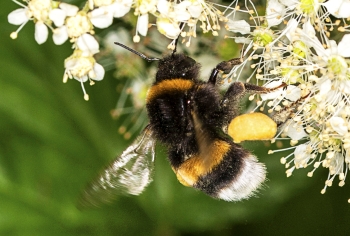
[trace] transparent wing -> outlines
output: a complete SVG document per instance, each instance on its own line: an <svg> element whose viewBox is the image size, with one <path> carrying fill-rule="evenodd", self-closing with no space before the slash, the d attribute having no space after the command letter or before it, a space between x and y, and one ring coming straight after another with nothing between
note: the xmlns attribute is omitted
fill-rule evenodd
<svg viewBox="0 0 350 236"><path fill-rule="evenodd" d="M115 199L117 195L125 194L138 195L142 193L152 180L152 174L154 167L154 162L155 154L154 149L156 140L152 137L152 131L148 125L131 145L106 168L84 191L80 200L80 204L83 206L96 206L110 202Z"/></svg>

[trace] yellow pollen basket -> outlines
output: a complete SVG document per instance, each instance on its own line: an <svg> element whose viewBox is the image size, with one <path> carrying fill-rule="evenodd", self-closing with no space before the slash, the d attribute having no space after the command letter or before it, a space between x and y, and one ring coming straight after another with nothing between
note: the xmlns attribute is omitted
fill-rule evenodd
<svg viewBox="0 0 350 236"><path fill-rule="evenodd" d="M233 139L235 143L240 143L241 141L252 140L267 140L272 139L275 135L277 131L277 125L271 118L266 115L262 113L248 113L250 114L245 114L238 116L231 121L228 127L228 133Z"/></svg>

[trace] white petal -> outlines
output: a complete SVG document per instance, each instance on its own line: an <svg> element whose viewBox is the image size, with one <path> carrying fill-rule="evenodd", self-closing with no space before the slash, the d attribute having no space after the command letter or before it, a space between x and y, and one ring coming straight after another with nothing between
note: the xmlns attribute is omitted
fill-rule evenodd
<svg viewBox="0 0 350 236"><path fill-rule="evenodd" d="M111 6L114 10L113 9L114 15L114 17L117 18L122 17L129 12L132 4L132 0L125 0L121 1L117 1Z"/></svg>
<svg viewBox="0 0 350 236"><path fill-rule="evenodd" d="M335 12L338 11L339 8L343 0L328 0L327 2L323 4L327 9L330 13L334 15Z"/></svg>
<svg viewBox="0 0 350 236"><path fill-rule="evenodd" d="M95 9L91 13L90 18L91 22L95 27L100 28L106 28L113 24L113 15L111 11L109 10L107 6L106 6Z"/></svg>
<svg viewBox="0 0 350 236"><path fill-rule="evenodd" d="M49 18L53 21L56 26L59 27L63 25L64 23L65 18L66 16L65 12L61 9L56 8L56 9L51 10L49 14Z"/></svg>
<svg viewBox="0 0 350 236"><path fill-rule="evenodd" d="M319 56L324 56L325 52L324 48L322 45L322 44L316 36L316 33L313 25L311 24L310 19L308 21L303 24L303 31L302 31L304 35L302 37L302 41L310 47L313 47L316 51Z"/></svg>
<svg viewBox="0 0 350 236"><path fill-rule="evenodd" d="M288 85L290 86L287 86L286 94L285 98L293 102L298 101L296 100L300 99L301 95L301 89L299 87L292 85Z"/></svg>
<svg viewBox="0 0 350 236"><path fill-rule="evenodd" d="M295 8L297 5L298 1L294 0L279 0L279 2L286 6L287 6L287 8L291 10Z"/></svg>
<svg viewBox="0 0 350 236"><path fill-rule="evenodd" d="M314 28L310 21L310 19L304 23L302 27L303 29L303 33L309 37L313 38L313 36L314 38L316 33Z"/></svg>
<svg viewBox="0 0 350 236"><path fill-rule="evenodd" d="M66 59L64 62L64 67L69 70L73 69L77 64L78 63L77 59Z"/></svg>
<svg viewBox="0 0 350 236"><path fill-rule="evenodd" d="M74 76L73 78L80 82L80 81L84 82L88 81L88 77L89 76L85 75L81 77L78 77Z"/></svg>
<svg viewBox="0 0 350 236"><path fill-rule="evenodd" d="M328 49L326 49L327 54L328 56L333 55L337 55L338 53L338 47L337 43L333 40L330 40L329 42Z"/></svg>
<svg viewBox="0 0 350 236"><path fill-rule="evenodd" d="M319 93L321 95L327 95L327 93L331 90L332 86L332 83L330 79L326 79L326 80L322 82L320 86Z"/></svg>
<svg viewBox="0 0 350 236"><path fill-rule="evenodd" d="M142 36L146 36L147 35L148 27L148 14L144 14L138 17L137 26L137 30Z"/></svg>
<svg viewBox="0 0 350 236"><path fill-rule="evenodd" d="M346 95L350 95L350 81L348 80L343 80L345 81L341 81L339 85L339 90L343 93L348 94Z"/></svg>
<svg viewBox="0 0 350 236"><path fill-rule="evenodd" d="M294 161L296 168L301 168L306 167L307 163L310 159L311 155L307 153L307 146L306 144L302 144L297 146L294 152Z"/></svg>
<svg viewBox="0 0 350 236"><path fill-rule="evenodd" d="M350 1L348 0L330 0L323 4L332 15L339 18L346 18L350 17Z"/></svg>
<svg viewBox="0 0 350 236"><path fill-rule="evenodd" d="M281 96L281 95L286 92L282 89L284 88L280 88L272 92L265 94L261 94L260 96L263 101L277 98ZM267 88L273 88L278 86L282 84L282 81L274 81L264 86Z"/></svg>
<svg viewBox="0 0 350 236"><path fill-rule="evenodd" d="M244 20L232 21L234 20L229 20L227 24L228 30L233 32L237 32L242 34L246 34L250 33L250 27L249 23L248 23Z"/></svg>
<svg viewBox="0 0 350 236"><path fill-rule="evenodd" d="M97 81L99 81L103 79L105 74L105 70L104 70L103 66L97 63L94 64L94 69L93 69L95 73L95 77L94 78L90 78Z"/></svg>
<svg viewBox="0 0 350 236"><path fill-rule="evenodd" d="M340 55L344 57L350 57L350 34L346 34L346 36L345 34L340 42L339 41L338 47L338 51L339 55ZM350 7L349 10L350 12Z"/></svg>
<svg viewBox="0 0 350 236"><path fill-rule="evenodd" d="M266 17L268 24L269 27L278 25L279 24L283 21L283 17L285 13L285 6L280 3L276 0L269 0L267 5L266 12Z"/></svg>
<svg viewBox="0 0 350 236"><path fill-rule="evenodd" d="M48 37L48 29L46 25L43 22L39 21L35 24L35 39L38 44L42 44L42 43L46 42L46 41Z"/></svg>
<svg viewBox="0 0 350 236"><path fill-rule="evenodd" d="M185 21L189 20L191 16L189 12L187 11L187 7L189 4L189 2L188 1L184 1L174 6L175 20L180 21Z"/></svg>
<svg viewBox="0 0 350 236"><path fill-rule="evenodd" d="M171 22L166 18L164 18L158 17L156 23L158 31L167 37L171 39L176 39L180 33L180 29L178 25Z"/></svg>
<svg viewBox="0 0 350 236"><path fill-rule="evenodd" d="M293 42L293 38L295 34L296 29L298 25L298 21L297 20L293 18L288 21L287 26L282 34L285 34L287 38L288 38L290 42Z"/></svg>
<svg viewBox="0 0 350 236"><path fill-rule="evenodd" d="M79 10L80 9L76 6L70 4L64 3L60 3L59 6L65 13L68 16L75 16Z"/></svg>
<svg viewBox="0 0 350 236"><path fill-rule="evenodd" d="M346 163L350 163L350 150L346 150L345 161Z"/></svg>
<svg viewBox="0 0 350 236"><path fill-rule="evenodd" d="M68 38L68 31L66 26L64 24L64 26L54 29L53 38L53 40L56 45L60 45L64 43Z"/></svg>
<svg viewBox="0 0 350 236"><path fill-rule="evenodd" d="M202 6L198 4L199 5L192 5L188 7L188 10L190 14L193 18L199 18L203 10Z"/></svg>
<svg viewBox="0 0 350 236"><path fill-rule="evenodd" d="M29 20L29 19L26 14L27 9L21 8L20 8L11 12L8 16L8 22L11 24L16 25L20 25Z"/></svg>
<svg viewBox="0 0 350 236"><path fill-rule="evenodd" d="M348 0L343 0L343 1L339 9L338 16L342 18L349 18L350 16L350 1Z"/></svg>
<svg viewBox="0 0 350 236"><path fill-rule="evenodd" d="M88 34L84 34L78 38L76 43L78 48L83 51L83 54L87 56L88 55L95 54L99 52L99 45L97 41L92 35Z"/></svg>
<svg viewBox="0 0 350 236"><path fill-rule="evenodd" d="M170 2L169 2L166 0L159 0L157 4L157 8L160 13L164 15L167 15L169 11L170 6Z"/></svg>
<svg viewBox="0 0 350 236"><path fill-rule="evenodd" d="M185 9L191 5L192 3L190 1L186 0L183 1L177 4L178 7L184 9Z"/></svg>
<svg viewBox="0 0 350 236"><path fill-rule="evenodd" d="M247 44L251 43L253 41L251 39L243 37L236 37L234 38L236 43Z"/></svg>
<svg viewBox="0 0 350 236"><path fill-rule="evenodd" d="M334 116L329 119L329 122L334 131L341 135L346 135L344 134L348 133L348 129L346 124L343 118Z"/></svg>
<svg viewBox="0 0 350 236"><path fill-rule="evenodd" d="M291 138L293 140L299 140L306 136L307 136L307 134L304 130L303 126L298 124L294 122L290 122L292 123L288 126L287 136Z"/></svg>

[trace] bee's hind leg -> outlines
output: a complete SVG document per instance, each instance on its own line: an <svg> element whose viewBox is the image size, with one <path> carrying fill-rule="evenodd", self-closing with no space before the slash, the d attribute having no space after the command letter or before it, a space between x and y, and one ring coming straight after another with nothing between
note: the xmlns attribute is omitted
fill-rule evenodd
<svg viewBox="0 0 350 236"><path fill-rule="evenodd" d="M238 82L234 82L228 89L223 98L221 101L221 108L223 115L223 127L227 127L227 126L231 120L240 114L239 107L240 109L240 102L242 99L244 95L253 93L262 94L271 92L275 90L286 86L285 82L276 87L272 88L268 88L260 86L247 83Z"/></svg>

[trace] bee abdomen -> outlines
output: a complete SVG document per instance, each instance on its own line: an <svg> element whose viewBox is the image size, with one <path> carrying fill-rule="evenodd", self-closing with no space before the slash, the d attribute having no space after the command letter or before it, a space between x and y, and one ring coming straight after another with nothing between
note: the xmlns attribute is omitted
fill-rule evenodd
<svg viewBox="0 0 350 236"><path fill-rule="evenodd" d="M215 141L213 149L218 149L211 152L212 156L195 156L187 160L175 170L178 180L184 185L196 188L213 197L228 201L237 201L248 198L253 195L265 180L266 172L265 167L262 163L258 162L256 157L236 144L224 141Z"/></svg>

